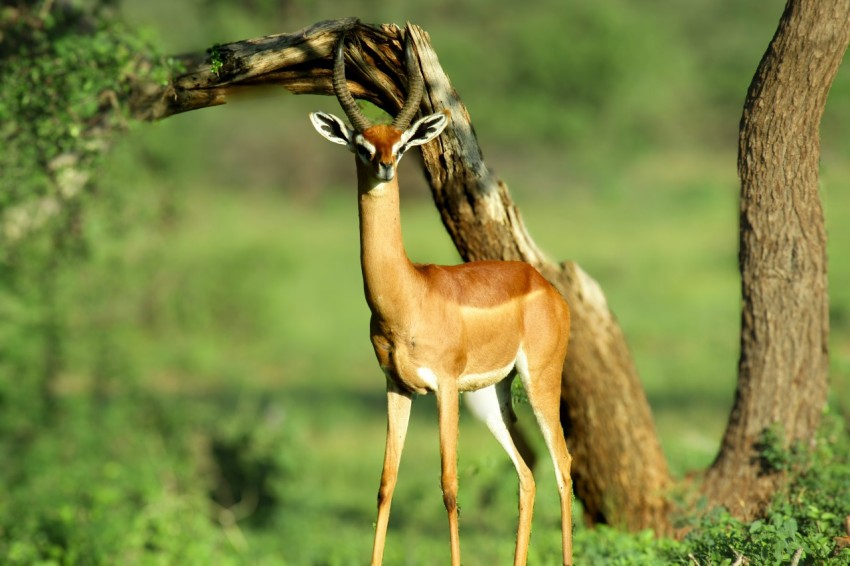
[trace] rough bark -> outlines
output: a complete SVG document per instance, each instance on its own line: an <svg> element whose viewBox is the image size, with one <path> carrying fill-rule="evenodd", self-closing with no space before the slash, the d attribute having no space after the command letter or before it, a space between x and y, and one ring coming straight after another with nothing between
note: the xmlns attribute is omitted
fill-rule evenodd
<svg viewBox="0 0 850 566"><path fill-rule="evenodd" d="M747 520L761 513L783 479L783 470L771 468L769 461L760 455L766 429L775 429L786 444L812 439L826 401L828 378L827 342L829 326L828 311L826 239L823 214L818 190L819 126L829 90L850 39L850 3L846 0L789 0L776 32L755 74L746 99L740 128L738 166L741 183L739 260L742 277L742 325L738 383L733 410L717 458L707 474L703 489L711 502L725 506L736 515Z"/></svg>
<svg viewBox="0 0 850 566"><path fill-rule="evenodd" d="M424 31L410 24L405 31L393 26L372 27L351 19L323 22L298 32L216 46L205 54L180 58L186 70L166 88L139 92L133 104L138 117L158 120L179 112L225 103L229 95L258 84L278 84L298 94L331 94L331 53L340 29L350 29L349 36L358 38L358 45L348 50L347 76L353 96L369 100L390 113L398 111L405 91L405 75L401 57L402 34L413 33L415 48L427 85L421 111L451 110L451 124L436 142L423 148L425 172L446 228L464 260L487 259L521 259L534 265L567 297L573 316L571 343L563 378L564 428L572 455L575 491L591 521L609 523L630 529L654 528L662 532L667 526L666 490L670 482L666 461L658 441L650 409L621 331L598 284L575 263L557 264L546 258L531 239L506 187L485 164L468 112L441 67Z"/></svg>

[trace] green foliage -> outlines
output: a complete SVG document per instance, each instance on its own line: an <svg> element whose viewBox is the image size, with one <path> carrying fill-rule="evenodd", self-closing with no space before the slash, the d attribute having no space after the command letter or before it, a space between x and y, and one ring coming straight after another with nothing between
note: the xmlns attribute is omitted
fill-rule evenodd
<svg viewBox="0 0 850 566"><path fill-rule="evenodd" d="M758 451L761 459L762 466L766 473L788 471L792 460L792 455L791 448L787 446L785 439L784 431L777 422L775 425L764 429L760 435L755 447Z"/></svg>
<svg viewBox="0 0 850 566"><path fill-rule="evenodd" d="M210 452L217 475L217 479L210 493L212 500L222 508L240 512L247 525L258 527L268 526L287 499L287 489L294 475L304 472L299 467L294 438L284 407L252 401L236 407L229 417L219 424L211 440Z"/></svg>
<svg viewBox="0 0 850 566"><path fill-rule="evenodd" d="M0 553L6 564L78 564L218 561L227 558L230 546L220 531L206 518L208 503L197 483L197 472L185 456L187 439L173 436L156 427L157 407L142 399L116 399L99 405L76 402L58 407L62 413L55 426L32 438L25 451L16 458L6 458L3 474L8 491L0 505ZM98 435L92 433L93 428L102 432Z"/></svg>
<svg viewBox="0 0 850 566"><path fill-rule="evenodd" d="M827 414L818 435L810 448L783 452L774 447L782 445L776 432L763 434L774 448L769 450L770 463L790 472L788 487L778 493L765 518L747 524L733 518L723 509L714 509L698 523L684 541L685 549L702 564L732 564L739 555L744 555L753 564L788 564L797 550L802 549L803 564L847 564L850 559L850 548L836 549L835 537L846 536L844 521L850 514L850 492L847 488L847 479L850 475L850 435L842 418Z"/></svg>
<svg viewBox="0 0 850 566"><path fill-rule="evenodd" d="M294 464L292 426L278 410L242 396L233 418L221 422L217 413L227 410L228 402L221 402L216 411L205 411L196 406L188 411L145 394L133 393L91 403L72 398L58 407L57 425L32 438L22 457L4 459L3 479L9 494L0 503L0 552L5 564L31 564L39 562L58 564L138 563L233 564L245 545L234 519L260 521L280 505Z"/></svg>
<svg viewBox="0 0 850 566"><path fill-rule="evenodd" d="M577 531L574 537L574 553L577 563L596 565L631 566L651 566L676 562L672 557L681 547L679 543L669 539L657 538L650 530L639 533L625 533L605 525L590 530L584 529Z"/></svg>
<svg viewBox="0 0 850 566"><path fill-rule="evenodd" d="M156 61L149 41L133 33L112 16L104 3L97 2L85 9L53 5L53 9L29 7L4 7L0 13L0 165L3 174L0 189L0 337L0 374L15 378L0 380L0 407L10 415L1 425L30 427L33 415L49 413L51 382L62 368L65 323L68 312L62 285L65 269L87 253L86 218L97 187L92 181L112 133L123 124L119 101L128 97L133 79L163 80L163 70L150 62ZM100 200L117 203L117 195L109 193Z"/></svg>
<svg viewBox="0 0 850 566"><path fill-rule="evenodd" d="M784 566L790 563L795 553L802 549L802 564L842 565L850 562L850 549L838 549L833 538L844 535L844 518L850 515L850 492L845 488L850 473L850 435L841 419L827 414L811 450L796 450L787 461L790 476L787 488L777 494L766 516L750 523L744 523L732 517L727 510L720 508L712 509L687 526L689 532L682 541L655 538L651 533L626 534L606 527L577 531L575 539L576 558L587 564L624 565L689 564L729 566L743 556L751 564Z"/></svg>
<svg viewBox="0 0 850 566"><path fill-rule="evenodd" d="M220 46L217 44L207 50L210 59L211 69L210 69L213 74L218 75L220 70L223 66L223 63L221 55Z"/></svg>
<svg viewBox="0 0 850 566"><path fill-rule="evenodd" d="M125 361L126 345L106 329L112 317L100 309L80 310L79 298L105 282L89 280L84 287L71 283L86 271L97 236L114 236L121 230L109 221L123 197L92 182L114 132L125 126L120 106L135 79L163 80L164 76L148 40L117 21L106 3L22 3L0 9L0 169L3 173L0 188L0 443L0 481L5 495L0 503L0 560L5 564L98 564L113 558L118 562L169 561L192 555L196 561L212 561L221 546L230 547L208 520L206 492L194 486L197 471L178 448L185 439L165 448L162 434L149 422L156 410L112 379L131 374ZM81 357L91 362L74 366L86 372L87 394L64 396L60 380ZM92 229L92 215L108 228L105 233ZM88 328L85 339L74 340L81 326Z"/></svg>
<svg viewBox="0 0 850 566"><path fill-rule="evenodd" d="M44 14L6 9L0 15L3 41L0 45L0 143L5 148L0 157L0 167L4 172L4 189L0 194L0 218L6 239L25 229L14 225L9 213L13 207L25 207L37 199L54 198L62 205L74 198L79 187L73 184L57 182L61 167L56 161L62 155L71 155L76 168L87 170L102 152L103 137L121 118L120 113L104 111L116 107L130 94L131 80L150 75L150 61L155 60L149 42L112 18L94 18L78 11L57 9ZM82 32L89 26L95 27L89 33Z"/></svg>

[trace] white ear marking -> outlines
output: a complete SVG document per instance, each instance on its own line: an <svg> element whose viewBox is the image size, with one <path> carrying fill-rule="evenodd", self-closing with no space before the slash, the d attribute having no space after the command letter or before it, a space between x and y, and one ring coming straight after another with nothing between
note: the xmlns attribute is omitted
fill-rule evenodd
<svg viewBox="0 0 850 566"><path fill-rule="evenodd" d="M323 112L313 112L308 115L314 127L320 135L332 142L337 144L346 146L353 151L353 146L352 142L354 131L350 128L339 118L331 114Z"/></svg>
<svg viewBox="0 0 850 566"><path fill-rule="evenodd" d="M402 148L400 152L404 151L408 148L414 146L422 145L429 142L437 137L441 133L448 123L448 118L444 113L440 112L423 117L417 121L403 133L401 138Z"/></svg>

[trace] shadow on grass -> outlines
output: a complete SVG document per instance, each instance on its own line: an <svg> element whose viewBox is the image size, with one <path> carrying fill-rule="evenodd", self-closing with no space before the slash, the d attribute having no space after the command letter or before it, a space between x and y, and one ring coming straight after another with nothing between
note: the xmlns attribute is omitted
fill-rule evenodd
<svg viewBox="0 0 850 566"><path fill-rule="evenodd" d="M672 388L665 391L655 391L647 394L650 405L654 412L666 412L686 415L690 414L694 411L705 413L717 414L718 418L725 420L731 410L734 394L734 388L728 391L716 389L691 390L680 388Z"/></svg>

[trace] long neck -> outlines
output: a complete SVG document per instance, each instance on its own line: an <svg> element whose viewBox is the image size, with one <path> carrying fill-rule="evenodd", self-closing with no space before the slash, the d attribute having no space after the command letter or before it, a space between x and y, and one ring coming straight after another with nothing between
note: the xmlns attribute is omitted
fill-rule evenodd
<svg viewBox="0 0 850 566"><path fill-rule="evenodd" d="M358 191L360 226L361 264L367 301L372 311L390 318L394 311L403 309L402 302L413 299L419 276L404 250L400 220L399 194L397 176L385 183L375 179L358 162Z"/></svg>

